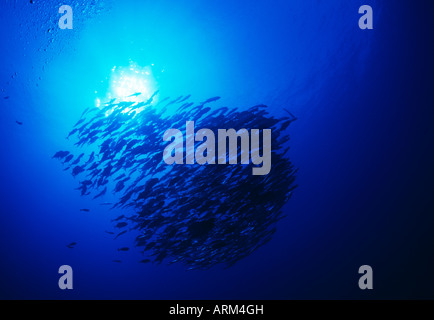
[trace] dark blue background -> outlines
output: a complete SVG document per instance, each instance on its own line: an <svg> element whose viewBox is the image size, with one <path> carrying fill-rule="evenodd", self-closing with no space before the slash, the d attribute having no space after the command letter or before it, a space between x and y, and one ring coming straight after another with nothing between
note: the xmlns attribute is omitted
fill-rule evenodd
<svg viewBox="0 0 434 320"><path fill-rule="evenodd" d="M58 9L55 1L3 2L0 8L0 86L0 186L1 251L0 294L1 299L22 298L76 299L80 298L185 299L416 298L434 298L433 137L433 6L427 1L317 1L166 1L156 3L148 1L92 2L70 1L74 11L74 30L61 30L57 27ZM115 248L133 243L127 236L115 242L103 232L111 228L110 219L121 211L109 211L73 190L78 184L51 156L66 145L64 137L86 107L92 106L99 93L110 91L107 78L113 65L128 65L129 58L143 66L155 64L155 79L164 97L191 93L197 101L216 95L223 96L222 103L238 107L246 107L260 103L268 104L272 114L283 115L282 107L290 109L299 118L290 128L292 161L300 169L294 196L284 208L287 217L279 222L273 240L229 269L218 267L205 271L186 271L183 265L144 265L136 263L141 255L135 251L122 255ZM74 271L74 291L62 291L57 287L58 267L63 264L70 264ZM358 27L358 7L369 3L374 9L374 30L361 31ZM358 287L358 268L366 263L374 269L374 291L361 291ZM65 244L77 241L77 247L70 251ZM83 206L92 209L88 215L78 211ZM122 265L110 262L119 258L123 260Z"/></svg>

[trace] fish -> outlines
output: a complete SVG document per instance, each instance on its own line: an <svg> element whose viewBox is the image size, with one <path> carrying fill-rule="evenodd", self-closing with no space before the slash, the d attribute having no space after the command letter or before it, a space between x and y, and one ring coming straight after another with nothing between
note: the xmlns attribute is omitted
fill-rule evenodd
<svg viewBox="0 0 434 320"><path fill-rule="evenodd" d="M296 118L290 111L285 108L282 109L284 110L295 120L297 120L297 116Z"/></svg>
<svg viewBox="0 0 434 320"><path fill-rule="evenodd" d="M115 190L114 188L114 192L119 192L125 187L124 182L122 179L121 181L119 181L116 185Z"/></svg>
<svg viewBox="0 0 434 320"><path fill-rule="evenodd" d="M179 96L179 97L173 100L166 104L166 106L168 106L177 102L179 102L179 100L181 100L183 96Z"/></svg>
<svg viewBox="0 0 434 320"><path fill-rule="evenodd" d="M90 212L90 209L83 208L79 210L82 212Z"/></svg>
<svg viewBox="0 0 434 320"><path fill-rule="evenodd" d="M122 228L128 225L126 222L120 222L118 223L117 223L115 227L118 228Z"/></svg>
<svg viewBox="0 0 434 320"><path fill-rule="evenodd" d="M147 243L147 244L145 248L145 250L149 250L154 247L156 243L154 242L151 242Z"/></svg>
<svg viewBox="0 0 434 320"><path fill-rule="evenodd" d="M217 96L210 98L201 103L201 105L202 105L212 102L219 100L221 97Z"/></svg>
<svg viewBox="0 0 434 320"><path fill-rule="evenodd" d="M124 173L114 179L114 181L116 181L123 178L124 176L125 178L125 174Z"/></svg>
<svg viewBox="0 0 434 320"><path fill-rule="evenodd" d="M69 154L64 160L63 164L70 162L71 159L72 161L73 155L71 154Z"/></svg>
<svg viewBox="0 0 434 320"><path fill-rule="evenodd" d="M95 152L92 152L91 155L90 155L88 160L85 164L85 165L89 165L88 164L93 162L95 158Z"/></svg>
<svg viewBox="0 0 434 320"><path fill-rule="evenodd" d="M105 195L106 191L107 191L107 187L106 187L102 190L104 191L102 191L97 195L92 198L95 199L100 197L104 195Z"/></svg>
<svg viewBox="0 0 434 320"><path fill-rule="evenodd" d="M123 248L118 248L117 251L125 251L123 252L128 251L129 251L130 248L128 247L121 247Z"/></svg>
<svg viewBox="0 0 434 320"><path fill-rule="evenodd" d="M118 221L127 218L123 215L120 216L116 218L111 220L113 222L117 222Z"/></svg>
<svg viewBox="0 0 434 320"><path fill-rule="evenodd" d="M76 160L72 163L70 164L73 165L77 165L80 161L84 154L85 153L83 153L79 155Z"/></svg>
<svg viewBox="0 0 434 320"><path fill-rule="evenodd" d="M74 148L85 154L74 159L74 155L64 148L52 157L63 163L70 174L81 177L76 188L82 196L90 196L96 199L110 191L110 202L100 204L126 211L110 222L118 233L107 231L114 239L134 231L134 246L148 255L141 263L181 263L188 269L208 269L220 263L228 268L247 256L272 239L278 221L284 218L282 208L295 193L297 170L288 155L290 126L297 117L285 109L289 116L279 117L270 114L267 106L259 104L246 109L227 106L219 107L210 103L221 99L217 95L197 104L191 103L189 95L171 99L162 97L157 104L153 99L143 102L119 101L113 106L114 99L103 108L92 108L92 116L78 124L70 138ZM162 153L167 144L162 138L164 131L170 128L185 130L186 121L194 119L197 128L208 128L214 131L220 128L267 128L273 131L271 138L273 162L270 174L263 176L251 176L251 165L184 165L168 166L162 162ZM165 104L172 104L173 112L166 112Z"/></svg>
<svg viewBox="0 0 434 320"><path fill-rule="evenodd" d="M192 106L194 103L190 102L190 103L187 102L181 106L181 109L184 109Z"/></svg>
<svg viewBox="0 0 434 320"><path fill-rule="evenodd" d="M15 122L19 125L23 125L23 122L17 121Z"/></svg>
<svg viewBox="0 0 434 320"><path fill-rule="evenodd" d="M67 151L59 151L55 153L52 158L55 159L59 159L59 160L64 158L70 153Z"/></svg>
<svg viewBox="0 0 434 320"><path fill-rule="evenodd" d="M85 171L85 169L81 166L75 166L72 171L72 174L74 177L81 173Z"/></svg>
<svg viewBox="0 0 434 320"><path fill-rule="evenodd" d="M150 98L146 101L145 105L147 105L151 103L152 103L152 102L154 98L159 92L159 90L158 90L154 92Z"/></svg>
<svg viewBox="0 0 434 320"><path fill-rule="evenodd" d="M142 94L143 93L137 92L128 96L126 97L136 97Z"/></svg>
<svg viewBox="0 0 434 320"><path fill-rule="evenodd" d="M189 94L185 96L185 97L178 101L178 103L179 103L183 102L187 100L192 96Z"/></svg>
<svg viewBox="0 0 434 320"><path fill-rule="evenodd" d="M112 260L112 262L119 263L123 262L120 260Z"/></svg>
<svg viewBox="0 0 434 320"><path fill-rule="evenodd" d="M120 236L127 233L127 231L125 230L121 232L114 237L114 241L115 240Z"/></svg>
<svg viewBox="0 0 434 320"><path fill-rule="evenodd" d="M74 246L78 244L75 242L71 242L71 243L67 245L67 247L72 249L72 248L76 247Z"/></svg>
<svg viewBox="0 0 434 320"><path fill-rule="evenodd" d="M95 162L87 169L89 170L93 170L97 168L98 167L98 163L96 162Z"/></svg>
<svg viewBox="0 0 434 320"><path fill-rule="evenodd" d="M74 126L74 128L77 127L77 126L85 121L85 118L81 118Z"/></svg>
<svg viewBox="0 0 434 320"><path fill-rule="evenodd" d="M85 109L81 115L80 118L84 118L82 117L91 109L89 107Z"/></svg>
<svg viewBox="0 0 434 320"><path fill-rule="evenodd" d="M141 263L148 263L152 261L149 259L144 259L138 262Z"/></svg>

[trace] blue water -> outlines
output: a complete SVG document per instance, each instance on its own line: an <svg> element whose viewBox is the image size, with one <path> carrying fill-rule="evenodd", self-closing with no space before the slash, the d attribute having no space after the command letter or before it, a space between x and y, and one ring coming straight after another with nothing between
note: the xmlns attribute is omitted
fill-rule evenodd
<svg viewBox="0 0 434 320"><path fill-rule="evenodd" d="M309 298L409 298L434 296L432 242L432 148L433 142L432 111L432 26L427 3L369 1L374 10L374 30L359 30L358 23L360 2L351 0L308 1L69 1L74 13L73 30L58 29L58 1L7 1L0 5L1 64L0 69L0 98L1 264L0 298L113 299L284 299ZM65 138L84 110L134 89L160 92L163 98L190 94L192 100L198 102L219 95L218 105L245 110L253 105L265 104L273 117L284 117L288 108L298 119L287 129L291 137L289 156L297 169L297 189L283 208L284 218L278 222L272 240L229 268L219 265L207 270L189 270L182 264L141 264L142 254L133 248L134 235L127 234L115 240L103 231L114 229L111 220L124 213L123 208L110 209L75 190L78 182L52 157L56 151L74 148ZM375 270L375 291L363 292L357 286L359 265L370 264ZM62 291L58 286L58 268L66 263L74 269L74 289ZM119 70L147 72L138 76L144 83L123 86L112 82L121 74ZM109 193L102 201L112 202L114 196ZM126 246L133 249L118 253L117 248ZM73 250L65 246L72 242L78 242ZM80 208L88 208L91 212L80 212Z"/></svg>

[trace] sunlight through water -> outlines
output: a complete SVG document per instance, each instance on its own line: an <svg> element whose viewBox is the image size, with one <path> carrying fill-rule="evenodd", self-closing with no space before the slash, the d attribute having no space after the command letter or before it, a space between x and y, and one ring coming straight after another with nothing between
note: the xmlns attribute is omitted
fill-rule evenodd
<svg viewBox="0 0 434 320"><path fill-rule="evenodd" d="M135 103L146 102L158 88L150 66L141 67L132 61L131 60L128 66L112 66L110 80L109 89L106 99L105 97L106 102L116 99L116 101L131 102ZM101 101L98 97L97 102L97 106L101 105Z"/></svg>

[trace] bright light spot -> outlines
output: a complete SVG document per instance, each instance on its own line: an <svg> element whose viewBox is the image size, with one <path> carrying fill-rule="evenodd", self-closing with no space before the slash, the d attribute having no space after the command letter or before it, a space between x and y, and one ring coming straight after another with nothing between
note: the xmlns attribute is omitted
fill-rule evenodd
<svg viewBox="0 0 434 320"><path fill-rule="evenodd" d="M157 85L150 66L145 67L141 67L131 61L129 65L124 67L114 66L111 70L109 90L107 91L106 96L97 98L95 102L97 108L103 109L107 107L111 108L105 111L106 118L118 108L122 108L121 113L135 116L150 105L142 103L148 101L154 93L158 90ZM122 102L133 102L128 106L118 103ZM155 103L158 101L158 96L154 96L152 102Z"/></svg>
<svg viewBox="0 0 434 320"><path fill-rule="evenodd" d="M138 103L147 101L157 89L156 82L152 74L151 67L141 67L131 61L130 62L130 66L122 67L117 66L113 67L110 82L110 90L107 99L110 100L115 98L119 101L134 102Z"/></svg>

